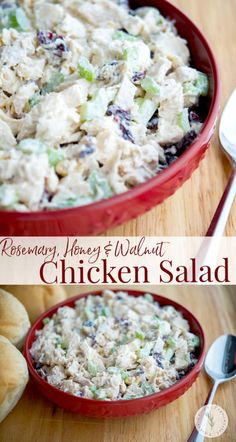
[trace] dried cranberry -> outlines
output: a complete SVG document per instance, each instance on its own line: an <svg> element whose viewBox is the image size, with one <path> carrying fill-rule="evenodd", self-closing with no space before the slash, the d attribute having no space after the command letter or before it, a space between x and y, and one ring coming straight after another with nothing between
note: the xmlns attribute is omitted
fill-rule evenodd
<svg viewBox="0 0 236 442"><path fill-rule="evenodd" d="M194 352L190 352L190 357L191 361L196 359L196 356Z"/></svg>
<svg viewBox="0 0 236 442"><path fill-rule="evenodd" d="M124 28L119 28L118 31L121 32L128 34L129 34L127 30Z"/></svg>
<svg viewBox="0 0 236 442"><path fill-rule="evenodd" d="M132 80L135 84L136 83L144 79L146 75L146 74L145 70L144 72L135 72L132 78Z"/></svg>
<svg viewBox="0 0 236 442"><path fill-rule="evenodd" d="M14 8L14 4L13 4L6 2L1 2L0 8L3 9L12 9Z"/></svg>
<svg viewBox="0 0 236 442"><path fill-rule="evenodd" d="M153 59L154 59L155 53L152 49L150 52L150 58Z"/></svg>
<svg viewBox="0 0 236 442"><path fill-rule="evenodd" d="M200 117L199 116L196 112L192 111L189 112L189 117L190 121L198 122L200 121Z"/></svg>
<svg viewBox="0 0 236 442"><path fill-rule="evenodd" d="M163 358L159 352L155 352L154 354L153 352L153 357L158 367L163 368L162 360Z"/></svg>
<svg viewBox="0 0 236 442"><path fill-rule="evenodd" d="M79 158L82 159L88 156L89 155L93 154L95 151L95 147L90 145L89 145L85 147L86 148L82 150L79 154Z"/></svg>
<svg viewBox="0 0 236 442"><path fill-rule="evenodd" d="M130 112L123 109L119 106L113 104L109 106L107 111L107 115L111 115L119 117L121 119L125 119L123 120L129 121L131 120L131 116Z"/></svg>
<svg viewBox="0 0 236 442"><path fill-rule="evenodd" d="M193 130L192 130L186 134L180 142L176 144L176 146L177 150L182 152L183 151L196 139L197 135L197 133Z"/></svg>
<svg viewBox="0 0 236 442"><path fill-rule="evenodd" d="M183 378L185 376L191 371L195 364L194 363L190 363L188 367L182 370L178 371L177 380L179 380Z"/></svg>
<svg viewBox="0 0 236 442"><path fill-rule="evenodd" d="M37 30L37 38L39 43L44 49L52 51L54 55L61 57L63 53L68 52L68 48L65 41L63 37L54 33L50 31L39 30L38 32Z"/></svg>
<svg viewBox="0 0 236 442"><path fill-rule="evenodd" d="M116 2L118 5L129 9L129 1L127 0L116 0Z"/></svg>
<svg viewBox="0 0 236 442"><path fill-rule="evenodd" d="M158 124L159 120L156 116L155 118L152 118L148 123L147 128L151 130L157 130L158 128Z"/></svg>
<svg viewBox="0 0 236 442"><path fill-rule="evenodd" d="M134 138L129 128L129 123L131 120L131 116L130 112L123 109L116 105L113 105L109 106L107 111L107 115L113 115L118 124L121 131L124 139L133 143L135 143Z"/></svg>
<svg viewBox="0 0 236 442"><path fill-rule="evenodd" d="M192 130L186 134L182 139L181 141L175 144L164 145L164 149L167 163L170 164L174 161L185 151L187 147L189 147L196 138L197 137L197 133L193 130Z"/></svg>
<svg viewBox="0 0 236 442"><path fill-rule="evenodd" d="M123 123L120 123L120 128L122 132L122 135L124 139L133 143L134 145L135 141L134 138L131 132L127 126Z"/></svg>
<svg viewBox="0 0 236 442"><path fill-rule="evenodd" d="M38 32L37 30L37 38L40 44L41 45L43 46L51 43L54 34L51 32L39 30Z"/></svg>
<svg viewBox="0 0 236 442"><path fill-rule="evenodd" d="M144 374L145 372L143 367L139 367L136 371L135 374L139 376L140 375Z"/></svg>
<svg viewBox="0 0 236 442"><path fill-rule="evenodd" d="M35 364L35 368L36 370L40 370L43 366L44 365L38 362L36 363Z"/></svg>

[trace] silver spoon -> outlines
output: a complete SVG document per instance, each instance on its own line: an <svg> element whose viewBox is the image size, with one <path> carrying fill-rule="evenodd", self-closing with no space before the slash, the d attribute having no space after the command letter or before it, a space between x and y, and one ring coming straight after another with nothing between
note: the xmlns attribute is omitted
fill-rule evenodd
<svg viewBox="0 0 236 442"><path fill-rule="evenodd" d="M225 335L221 336L216 340L212 344L207 354L205 361L205 371L210 377L213 381L213 387L209 394L205 403L206 406L212 404L216 391L219 385L223 383L231 380L236 377L236 336L229 335ZM201 435L195 427L191 435L188 440L188 442L203 442L205 437Z"/></svg>
<svg viewBox="0 0 236 442"><path fill-rule="evenodd" d="M214 216L207 232L205 236L223 236L224 231L236 193L236 88L231 95L227 103L222 115L219 130L219 136L222 147L232 165L233 170L230 178Z"/></svg>
<svg viewBox="0 0 236 442"><path fill-rule="evenodd" d="M222 148L224 152L227 156L232 166L232 172L225 190L216 211L196 257L200 266L207 265L215 266L214 265L218 255L219 243L216 239L220 240L224 233L225 228L236 193L236 88L231 95L226 105L221 118L219 130L219 136Z"/></svg>

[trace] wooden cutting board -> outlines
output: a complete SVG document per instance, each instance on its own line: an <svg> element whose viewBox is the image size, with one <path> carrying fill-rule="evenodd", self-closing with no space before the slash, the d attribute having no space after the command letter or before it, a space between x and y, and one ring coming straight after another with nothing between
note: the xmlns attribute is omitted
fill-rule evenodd
<svg viewBox="0 0 236 442"><path fill-rule="evenodd" d="M217 129L211 147L199 168L185 184L171 197L163 203L144 215L119 227L110 230L106 233L111 236L130 236L135 235L164 236L201 236L205 234L218 204L230 174L230 167L219 146ZM172 3L181 8L197 24L209 41L218 60L222 83L222 109L231 92L236 86L236 0L172 0ZM227 235L236 236L236 204L234 204L226 231Z"/></svg>
<svg viewBox="0 0 236 442"><path fill-rule="evenodd" d="M203 371L195 384L179 399L165 407L143 416L125 419L109 420L99 420L86 418L66 412L55 407L50 403L42 398L31 382L29 384L21 400L13 411L0 426L0 441L5 442L151 442L186 442L193 427L195 413L203 404L211 387L211 383ZM227 332L236 334L236 303L235 288L199 287L178 287L150 288L145 289L164 295L181 303L193 312L201 323L205 332L208 346L220 335ZM235 442L236 438L235 406L236 388L236 379L220 387L214 402L225 409L229 418L229 427L222 437L213 439L217 442ZM67 290L72 295L80 292L91 291L81 288L73 287Z"/></svg>

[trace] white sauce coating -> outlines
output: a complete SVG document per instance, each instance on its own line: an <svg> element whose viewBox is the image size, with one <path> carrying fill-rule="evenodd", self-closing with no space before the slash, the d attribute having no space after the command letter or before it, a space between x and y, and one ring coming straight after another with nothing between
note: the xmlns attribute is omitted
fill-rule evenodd
<svg viewBox="0 0 236 442"><path fill-rule="evenodd" d="M108 0L66 0L62 1L22 0L17 3L11 0L0 3L0 207L7 210L30 211L80 206L121 193L153 177L178 157L197 135L202 125L196 113L189 116L189 109L199 104L199 97L208 94L208 80L206 75L189 66L190 56L187 42L178 35L173 23L162 16L157 9L146 7L137 10L131 14L124 2Z"/></svg>
<svg viewBox="0 0 236 442"><path fill-rule="evenodd" d="M70 394L82 397L104 400L111 400L130 399L149 395L169 387L188 373L197 362L197 349L200 339L189 330L189 324L176 309L171 306L160 307L149 294L137 298L124 292L114 292L106 290L99 296L90 295L77 301L74 308L66 307L60 308L52 318L46 318L44 327L39 331L30 351L37 371L48 383Z"/></svg>

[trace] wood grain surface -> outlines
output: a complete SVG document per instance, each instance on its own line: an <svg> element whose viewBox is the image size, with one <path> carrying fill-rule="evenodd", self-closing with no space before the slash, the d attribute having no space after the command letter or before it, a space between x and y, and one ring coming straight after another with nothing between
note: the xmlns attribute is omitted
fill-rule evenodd
<svg viewBox="0 0 236 442"><path fill-rule="evenodd" d="M210 381L203 370L196 383L179 399L165 407L143 416L125 419L105 420L90 419L69 413L55 407L41 397L31 382L29 384L21 400L13 411L0 426L0 441L5 442L152 442L186 442L194 424L194 417L196 412L204 403L211 385ZM207 346L220 335L226 333L236 334L236 304L235 287L194 287L189 286L179 287L146 287L146 290L162 294L181 303L194 313L199 320L206 334ZM220 387L215 398L214 402L225 409L229 418L229 427L222 437L213 439L217 442L236 442L235 406L236 388L236 379ZM85 288L72 286L68 291L69 295L90 291L89 287Z"/></svg>
<svg viewBox="0 0 236 442"><path fill-rule="evenodd" d="M185 184L169 199L146 214L121 226L110 230L106 233L111 236L146 235L187 236L201 236L205 234L209 225L230 175L230 167L228 161L220 149L217 130L212 142L211 147L199 168ZM220 70L222 85L222 109L228 97L236 85L236 0L172 0L172 3L181 8L186 14L190 16L208 39L217 58ZM235 203L226 230L226 235L236 236L236 205Z"/></svg>

